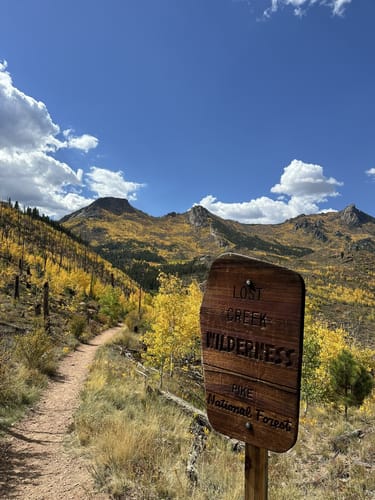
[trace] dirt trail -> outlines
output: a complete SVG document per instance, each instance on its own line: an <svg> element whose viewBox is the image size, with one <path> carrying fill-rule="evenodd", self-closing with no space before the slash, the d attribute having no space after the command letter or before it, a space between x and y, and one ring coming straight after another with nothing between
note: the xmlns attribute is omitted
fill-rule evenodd
<svg viewBox="0 0 375 500"><path fill-rule="evenodd" d="M79 394L88 372L88 368L93 359L98 347L111 338L121 327L117 327L108 330L93 339L90 344L82 345L63 360L59 366L57 377L49 382L48 386L37 406L20 422L12 427L9 432L10 436L0 451L0 499L42 500L73 500L89 499L104 500L110 497L104 494L94 493L92 479L85 461L64 448L64 440L69 432L69 427L73 420L73 414L79 403Z"/></svg>

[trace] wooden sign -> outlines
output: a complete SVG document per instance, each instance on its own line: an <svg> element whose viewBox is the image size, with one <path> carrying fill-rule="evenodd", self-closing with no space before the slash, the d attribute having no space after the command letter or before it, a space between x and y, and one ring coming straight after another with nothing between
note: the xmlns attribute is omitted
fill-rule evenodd
<svg viewBox="0 0 375 500"><path fill-rule="evenodd" d="M255 446L278 452L284 452L291 448L297 440L299 411L299 404L305 287L302 277L295 272L265 262L234 254L223 254L212 264L201 308L201 329L202 353L205 383L207 412L210 423L215 430Z"/></svg>

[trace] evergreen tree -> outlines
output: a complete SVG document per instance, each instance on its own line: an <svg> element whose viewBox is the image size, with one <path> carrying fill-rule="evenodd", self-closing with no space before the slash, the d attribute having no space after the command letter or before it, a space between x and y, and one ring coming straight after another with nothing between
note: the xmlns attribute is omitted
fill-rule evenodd
<svg viewBox="0 0 375 500"><path fill-rule="evenodd" d="M329 366L330 381L332 392L332 399L340 404L344 405L345 411L345 417L347 420L348 412L348 408L352 406L361 406L365 398L370 395L374 385L374 381L372 376L360 362L356 360L350 351L343 349L336 358L332 359Z"/></svg>

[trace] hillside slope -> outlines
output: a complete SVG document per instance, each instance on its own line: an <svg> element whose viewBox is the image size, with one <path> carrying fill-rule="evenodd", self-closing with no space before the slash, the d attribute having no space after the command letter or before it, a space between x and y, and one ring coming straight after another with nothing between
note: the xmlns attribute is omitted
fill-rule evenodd
<svg viewBox="0 0 375 500"><path fill-rule="evenodd" d="M23 212L9 203L0 202L0 339L18 332L30 331L38 321L43 320L43 315L48 316L49 330L56 335L63 334L65 328L75 314L92 317L98 310L98 300L115 287L123 294L128 295L137 288L133 281L126 275L99 256L60 225L40 215L36 209ZM48 315L44 310L47 285L48 287Z"/></svg>

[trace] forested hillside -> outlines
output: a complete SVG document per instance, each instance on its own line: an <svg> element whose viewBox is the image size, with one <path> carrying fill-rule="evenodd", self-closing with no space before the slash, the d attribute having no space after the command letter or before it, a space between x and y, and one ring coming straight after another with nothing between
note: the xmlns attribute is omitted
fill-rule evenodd
<svg viewBox="0 0 375 500"><path fill-rule="evenodd" d="M52 329L62 328L61 321L68 310L70 314L85 306L82 301L87 305L89 300L97 300L113 290L119 290L124 297L135 291L136 285L122 272L97 255L84 243L59 224L39 214L36 209L19 210L18 204L0 203L0 285L3 298L1 308L2 320L14 318L15 325L20 328L28 328L30 321L40 314L43 304L44 290L48 285L49 293L49 317ZM16 308L20 314L12 314L12 308Z"/></svg>
<svg viewBox="0 0 375 500"><path fill-rule="evenodd" d="M39 214L36 209L20 209L17 203L9 203L0 202L0 424L12 418L22 405L31 401L46 382L46 376L54 373L59 357L75 348L79 342L88 340L107 325L114 324L128 312L136 307L137 299L134 294L137 290L136 284L121 271L104 260L57 223Z"/></svg>

